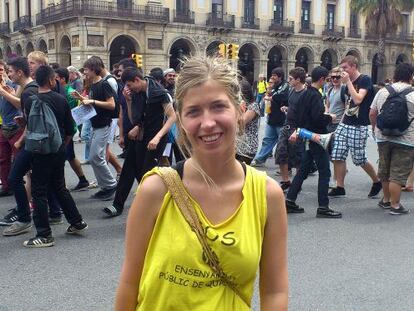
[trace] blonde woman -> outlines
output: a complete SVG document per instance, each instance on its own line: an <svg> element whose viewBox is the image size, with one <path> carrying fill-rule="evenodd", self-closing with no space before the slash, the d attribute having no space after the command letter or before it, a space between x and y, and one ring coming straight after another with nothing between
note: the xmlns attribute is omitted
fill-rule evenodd
<svg viewBox="0 0 414 311"><path fill-rule="evenodd" d="M235 160L236 137L240 130L241 118L240 103L240 88L236 73L223 59L190 59L183 66L176 84L177 113L181 144L190 153L190 158L176 167L210 246L216 254L223 270L235 286L235 290L221 281L206 262L203 249L159 175L161 169L157 168L146 174L139 187L128 217L126 237L126 253L116 297L115 309L119 311L138 310L249 310L257 271L260 270L261 310L287 310L288 300L288 283L286 237L287 233L286 212L283 193L277 183L262 173Z"/></svg>

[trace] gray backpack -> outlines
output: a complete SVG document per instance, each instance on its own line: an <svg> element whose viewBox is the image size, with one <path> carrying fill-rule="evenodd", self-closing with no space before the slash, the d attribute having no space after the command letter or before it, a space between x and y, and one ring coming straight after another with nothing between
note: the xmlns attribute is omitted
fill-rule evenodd
<svg viewBox="0 0 414 311"><path fill-rule="evenodd" d="M41 101L37 95L32 95L30 99L32 103L28 119L25 141L25 150L37 154L45 154L56 153L62 145L62 140L59 129L54 112L52 110L45 102Z"/></svg>

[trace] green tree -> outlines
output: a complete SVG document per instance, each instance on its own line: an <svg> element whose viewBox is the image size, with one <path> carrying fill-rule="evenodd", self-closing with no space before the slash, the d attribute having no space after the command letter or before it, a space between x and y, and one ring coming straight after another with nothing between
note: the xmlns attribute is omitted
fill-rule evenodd
<svg viewBox="0 0 414 311"><path fill-rule="evenodd" d="M367 31L371 34L378 36L378 65L384 64L385 54L385 41L386 37L395 34L402 21L401 11L412 11L414 8L414 0L351 0L350 3L351 8L365 17Z"/></svg>

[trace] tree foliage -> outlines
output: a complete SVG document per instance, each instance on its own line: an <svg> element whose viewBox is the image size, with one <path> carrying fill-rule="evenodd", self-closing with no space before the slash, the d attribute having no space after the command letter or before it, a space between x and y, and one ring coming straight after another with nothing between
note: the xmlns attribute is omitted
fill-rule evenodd
<svg viewBox="0 0 414 311"><path fill-rule="evenodd" d="M366 19L366 26L369 33L376 34L381 38L383 38L390 34L395 34L402 20L402 16L401 12L406 11L411 12L414 8L414 0L351 0L351 8L357 12L362 14Z"/></svg>

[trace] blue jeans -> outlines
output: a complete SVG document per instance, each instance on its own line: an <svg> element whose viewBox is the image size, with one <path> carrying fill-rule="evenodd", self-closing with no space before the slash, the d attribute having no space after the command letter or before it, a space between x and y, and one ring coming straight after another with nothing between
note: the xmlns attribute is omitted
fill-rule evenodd
<svg viewBox="0 0 414 311"><path fill-rule="evenodd" d="M92 127L91 122L92 121L88 120L83 123L81 133L81 139L86 142L85 147L84 160L87 161L89 161L90 146L91 145Z"/></svg>
<svg viewBox="0 0 414 311"><path fill-rule="evenodd" d="M255 162L265 162L267 158L271 156L273 151L273 149L276 145L278 141L279 135L282 128L277 126L272 126L266 123L264 135L261 147L259 151L256 155L254 159Z"/></svg>
<svg viewBox="0 0 414 311"><path fill-rule="evenodd" d="M302 158L301 165L294 178L288 192L286 196L287 200L295 202L298 194L300 190L305 179L307 178L314 161L315 161L319 173L318 186L318 201L319 207L328 207L329 205L328 191L329 187L329 182L331 174L330 170L329 157L328 153L320 146L315 143L311 142L309 144L309 149L305 151Z"/></svg>

